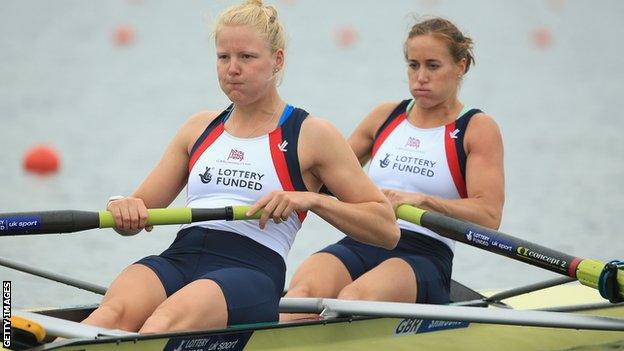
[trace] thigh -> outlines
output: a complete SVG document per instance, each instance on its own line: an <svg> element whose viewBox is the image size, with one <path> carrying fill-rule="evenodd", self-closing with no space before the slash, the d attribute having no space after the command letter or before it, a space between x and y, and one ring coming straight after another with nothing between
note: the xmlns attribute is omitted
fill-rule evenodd
<svg viewBox="0 0 624 351"><path fill-rule="evenodd" d="M424 255L405 255L400 257L410 264L413 270L416 274L417 284L417 294L415 302L419 303L442 304L449 303L450 299L450 286L451 266L432 257Z"/></svg>
<svg viewBox="0 0 624 351"><path fill-rule="evenodd" d="M158 277L150 268L139 264L133 264L125 269L113 282L107 291L100 305L84 322L88 324L111 328L115 328L132 331L137 331L145 321L152 313L166 298L165 290Z"/></svg>
<svg viewBox="0 0 624 351"><path fill-rule="evenodd" d="M286 297L322 297L335 298L342 289L352 281L349 271L343 262L332 253L324 252L320 252L312 255L300 266L292 277Z"/></svg>
<svg viewBox="0 0 624 351"><path fill-rule="evenodd" d="M145 333L152 332L166 332L196 330L214 328L222 328L228 325L277 321L279 301L281 294L281 288L276 287L274 281L265 274L254 269L233 267L216 270L206 274L179 290L163 302L155 311L141 331Z"/></svg>
<svg viewBox="0 0 624 351"><path fill-rule="evenodd" d="M216 282L206 279L201 279L190 283L176 292L159 305L154 312L145 323L139 333L147 333L185 331L225 327L227 320L227 309L224 295L220 287Z"/></svg>
<svg viewBox="0 0 624 351"><path fill-rule="evenodd" d="M404 260L396 257L385 260L377 266L366 273L344 288L339 294L339 298L349 299L368 300L406 302L412 302L416 301L417 293L417 282L416 275L412 267Z"/></svg>

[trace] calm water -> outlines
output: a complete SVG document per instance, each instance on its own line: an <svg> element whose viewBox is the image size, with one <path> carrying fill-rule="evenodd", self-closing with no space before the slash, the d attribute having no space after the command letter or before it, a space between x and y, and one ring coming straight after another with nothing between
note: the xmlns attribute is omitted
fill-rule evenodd
<svg viewBox="0 0 624 351"><path fill-rule="evenodd" d="M624 207L624 197L619 188L624 175L624 143L620 142L624 124L621 112L624 52L619 42L624 35L624 1L550 1L314 1L276 1L289 38L286 75L280 91L287 100L335 123L346 136L377 102L407 97L405 69L400 48L413 15L438 14L456 21L476 42L477 65L468 73L460 95L464 103L481 108L496 118L503 133L506 156L506 204L501 230L568 253L605 260L624 257L620 222ZM111 194L130 194L156 162L181 123L197 110L225 108L227 101L216 83L214 52L207 23L231 1L68 1L1 0L0 5L0 117L0 212L55 209L100 209ZM107 286L121 269L141 257L164 250L175 236L175 226L126 239L109 230L97 230L76 234L1 238L0 256ZM550 278L553 274L468 247L457 245L453 278L476 288L503 288ZM0 267L0 279L13 281L14 306L94 303L99 296ZM288 277L306 256L342 236L336 230L312 216L301 231L288 260ZM24 152L38 142L54 146L62 155L62 169L56 176L43 178L25 174L20 167ZM112 43L112 32L117 25L131 25L137 34L133 46L119 47ZM352 28L358 38L351 47L341 47L334 36L342 28ZM539 27L551 34L551 46L539 48L531 35ZM185 202L179 197L173 205L182 206Z"/></svg>

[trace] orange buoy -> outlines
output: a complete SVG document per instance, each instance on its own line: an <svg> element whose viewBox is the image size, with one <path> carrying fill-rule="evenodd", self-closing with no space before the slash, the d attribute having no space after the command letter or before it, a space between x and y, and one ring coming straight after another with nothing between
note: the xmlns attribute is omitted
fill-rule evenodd
<svg viewBox="0 0 624 351"><path fill-rule="evenodd" d="M59 170L60 162L60 158L57 152L52 147L43 145L36 145L28 150L25 155L23 161L23 169L29 172L44 175L54 173Z"/></svg>
<svg viewBox="0 0 624 351"><path fill-rule="evenodd" d="M552 39L552 35L549 29L542 27L538 27L532 31L531 35L534 45L541 49L545 49L551 46L553 41Z"/></svg>
<svg viewBox="0 0 624 351"><path fill-rule="evenodd" d="M335 31L335 36L337 44L341 47L346 48L354 45L358 38L357 31L353 27L349 26L344 26Z"/></svg>
<svg viewBox="0 0 624 351"><path fill-rule="evenodd" d="M125 25L120 25L115 28L113 35L113 40L116 45L121 46L125 46L131 44L134 40L135 35L134 30L132 27Z"/></svg>

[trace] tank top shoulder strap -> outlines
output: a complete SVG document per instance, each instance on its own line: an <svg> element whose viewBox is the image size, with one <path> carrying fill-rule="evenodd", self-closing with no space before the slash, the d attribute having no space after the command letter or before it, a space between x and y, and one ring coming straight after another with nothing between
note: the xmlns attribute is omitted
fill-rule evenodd
<svg viewBox="0 0 624 351"><path fill-rule="evenodd" d="M377 131L375 135L375 140L377 140L382 133L388 128L390 124L402 115L407 113L407 108L410 103L413 99L407 99L400 102L397 106L390 114L384 122Z"/></svg>
<svg viewBox="0 0 624 351"><path fill-rule="evenodd" d="M224 131L224 124L231 113L233 109L233 104L230 104L227 108L211 121L204 131L195 142L190 152L189 171L193 168L194 164L201 155Z"/></svg>
<svg viewBox="0 0 624 351"><path fill-rule="evenodd" d="M392 111L388 117L377 131L374 139L373 146L371 154L372 159L381 145L389 135L402 121L406 119L407 115L407 109L410 104L413 100L411 99L407 99L400 102L396 108Z"/></svg>
<svg viewBox="0 0 624 351"><path fill-rule="evenodd" d="M480 109L471 108L469 109L465 108L457 119L445 126L445 146L448 164L453 180L460 195L463 199L467 197L467 193L465 181L466 177L466 166L467 156L464 147L464 136L471 118L475 115L482 112Z"/></svg>
<svg viewBox="0 0 624 351"><path fill-rule="evenodd" d="M201 145L204 140L208 137L213 130L218 129L219 125L221 125L221 128L231 113L233 109L233 104L231 104L215 118L213 119L196 141L191 151L192 156Z"/></svg>
<svg viewBox="0 0 624 351"><path fill-rule="evenodd" d="M302 177L298 154L298 141L302 124L309 114L305 110L287 105L279 120L278 127L269 134L272 157L281 182L285 190L296 191L308 191L305 185Z"/></svg>
<svg viewBox="0 0 624 351"><path fill-rule="evenodd" d="M305 110L287 105L279 120L278 127L269 134L269 138L271 157L278 177L283 189L287 191L308 191L303 180L298 155L298 140L302 124L309 114ZM301 223L305 220L308 211L296 211Z"/></svg>

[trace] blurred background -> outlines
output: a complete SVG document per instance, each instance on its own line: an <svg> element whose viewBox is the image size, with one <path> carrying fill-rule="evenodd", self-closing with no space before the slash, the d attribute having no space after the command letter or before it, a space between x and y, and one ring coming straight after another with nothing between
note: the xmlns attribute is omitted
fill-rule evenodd
<svg viewBox="0 0 624 351"><path fill-rule="evenodd" d="M331 121L348 137L358 122L380 101L409 98L402 45L415 17L438 14L453 21L475 41L476 66L466 75L460 100L493 115L501 128L505 147L506 201L501 231L571 254L605 260L624 257L620 221L624 208L624 197L619 187L624 171L624 145L619 137L624 125L620 112L624 77L621 40L624 35L624 2L616 0L595 2L576 0L480 1L420 0L369 1L365 0L274 0L288 35L287 64L281 94L290 103ZM228 106L216 80L214 44L210 37L213 18L234 1L78 0L0 0L0 212L63 209L100 210L110 195L131 193L150 171L181 124L194 112ZM176 227L169 226L132 237L120 237L111 230L95 230L74 234L0 238L0 256L106 286L127 264L165 249L175 237ZM453 278L476 289L514 287L556 275L458 243L454 263ZM15 307L96 303L100 296L0 267L0 279L13 281L13 303ZM307 256L343 236L312 214L300 232L288 260L288 279ZM24 171L25 156L37 145L45 145L60 158L59 170L43 177ZM184 191L172 206L184 206Z"/></svg>

